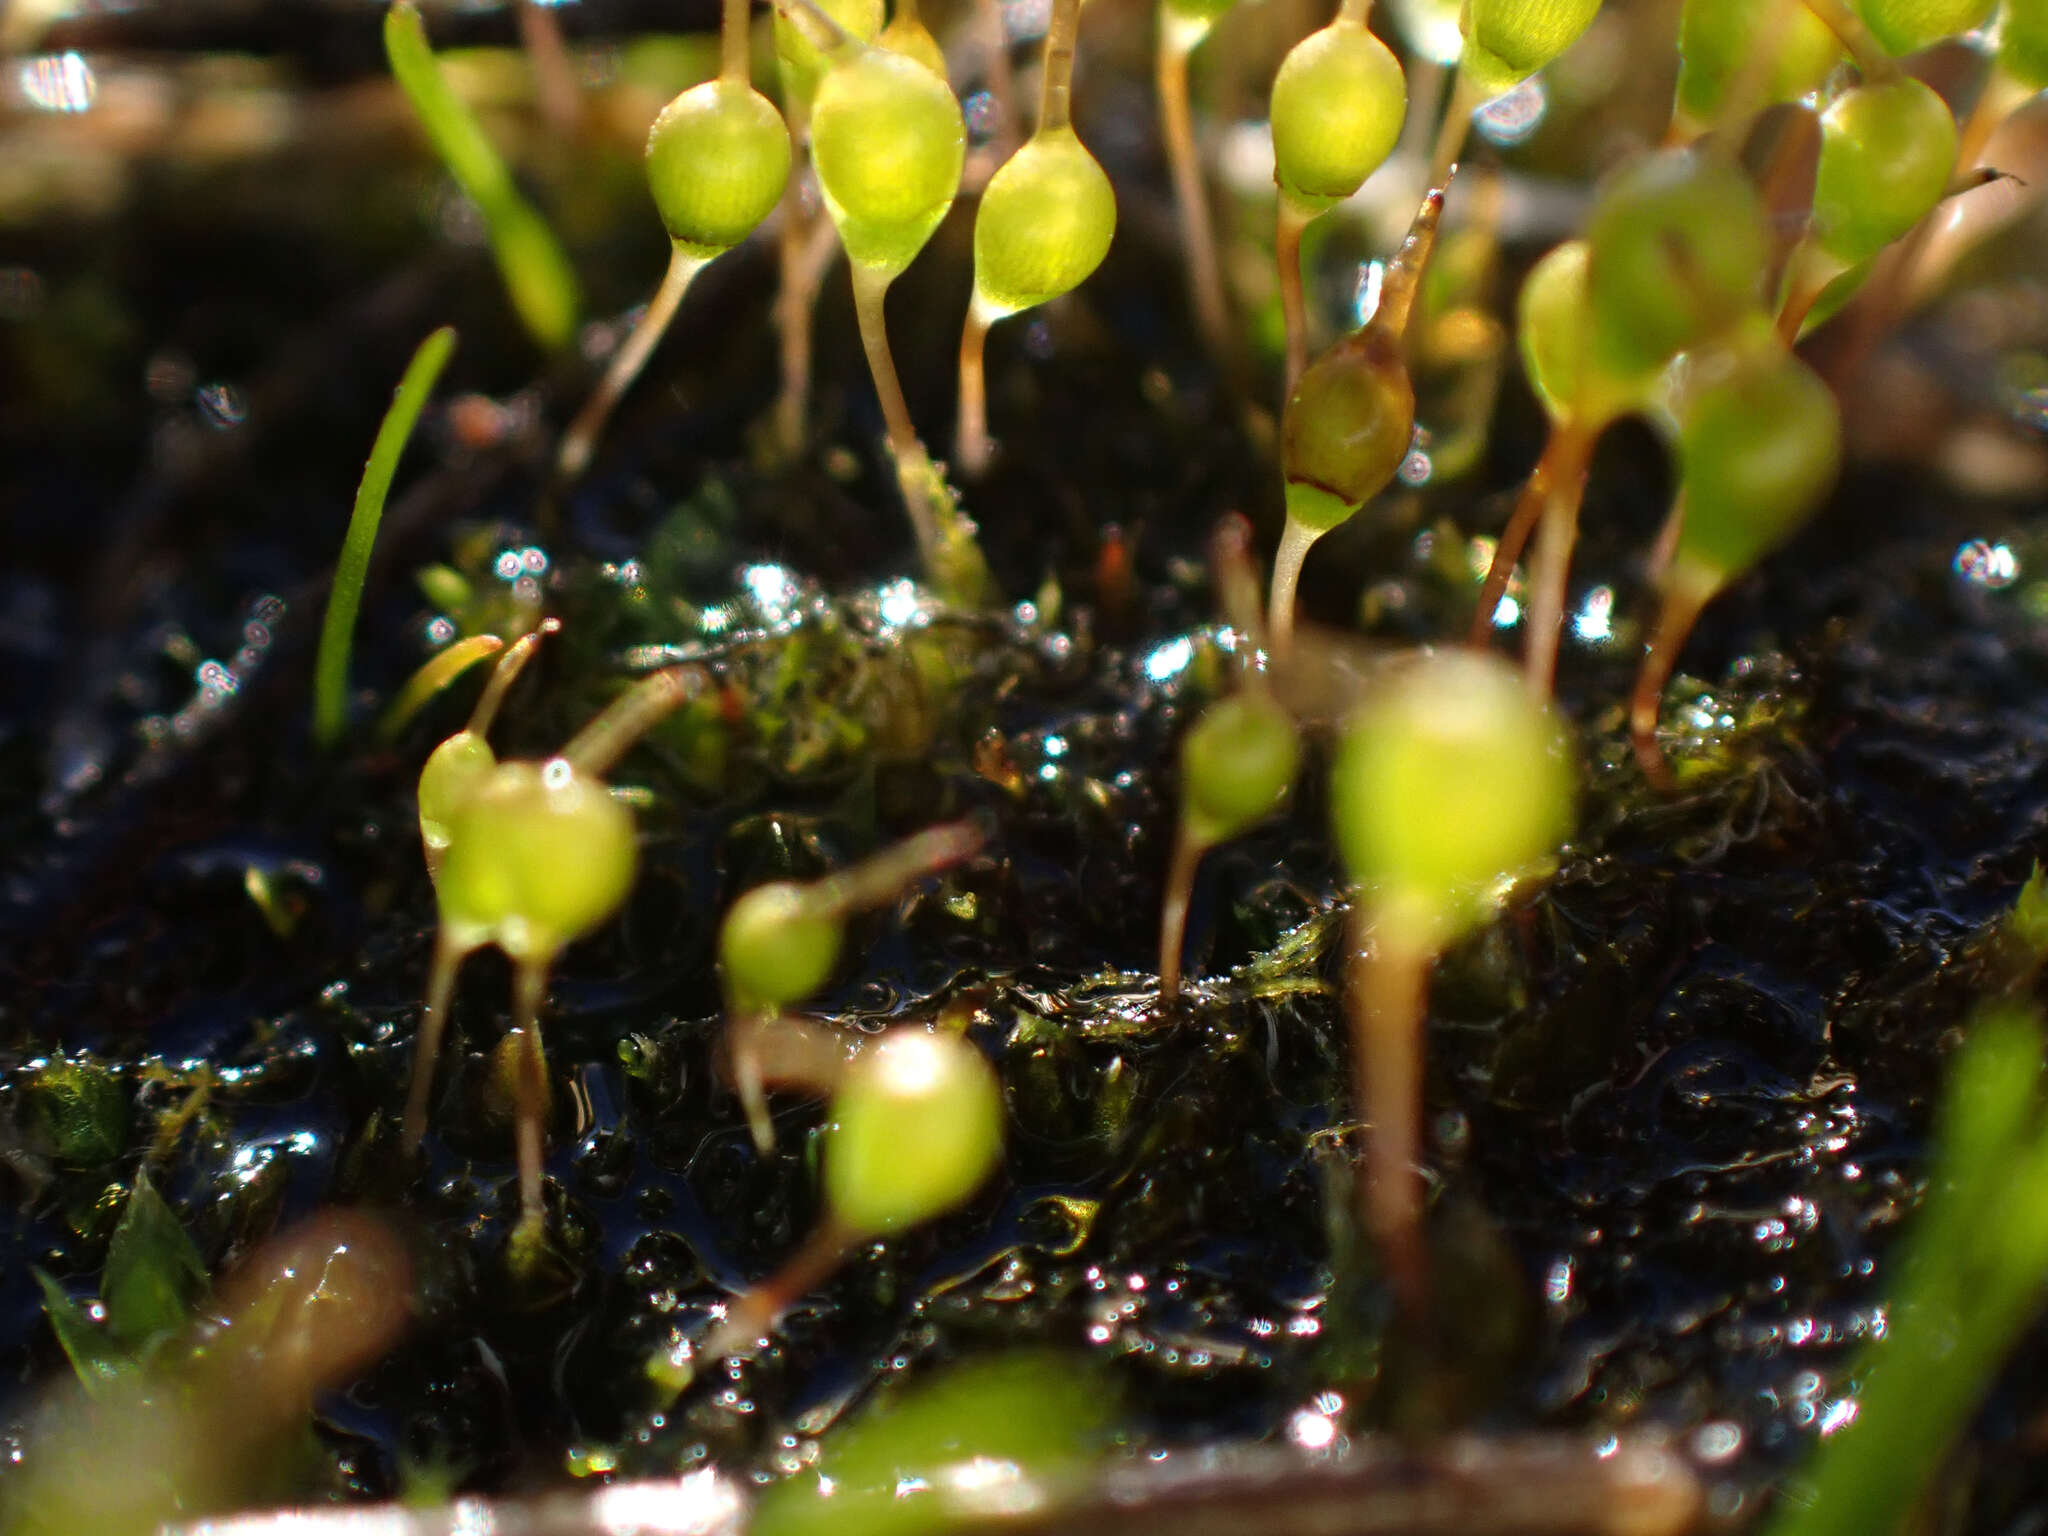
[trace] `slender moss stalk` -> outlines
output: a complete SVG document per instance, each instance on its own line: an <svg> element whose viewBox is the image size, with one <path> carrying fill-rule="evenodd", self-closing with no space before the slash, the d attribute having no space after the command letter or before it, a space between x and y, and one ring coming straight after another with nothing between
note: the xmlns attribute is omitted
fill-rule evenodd
<svg viewBox="0 0 2048 1536"><path fill-rule="evenodd" d="M1451 176L1469 135L1473 115L1485 100L1483 89L1467 70L1461 67L1456 71L1432 152L1429 179L1431 186L1444 186Z"/></svg>
<svg viewBox="0 0 2048 1536"><path fill-rule="evenodd" d="M383 38L390 67L441 161L483 215L493 253L514 308L534 341L551 352L565 346L576 333L580 301L572 267L542 216L520 194L509 172L472 113L451 88L431 50L419 12L410 0L396 0L385 15Z"/></svg>
<svg viewBox="0 0 2048 1536"><path fill-rule="evenodd" d="M1411 1323L1426 1317L1428 1304L1427 1258L1422 1236L1420 1176L1413 1162L1419 1151L1422 1086L1422 1035L1429 975L1434 956L1428 948L1407 942L1395 925L1375 925L1369 905L1357 902L1351 918L1346 996L1351 1015L1354 1100L1366 1122L1366 1170L1358 1186L1358 1221L1372 1236L1397 1300Z"/></svg>
<svg viewBox="0 0 2048 1536"><path fill-rule="evenodd" d="M1711 585L1674 579L1668 582L1656 622L1649 638L1630 702L1629 722L1632 747L1643 773L1657 789L1668 792L1675 786L1672 772L1656 738L1662 696L1685 642L1704 607L1717 590Z"/></svg>
<svg viewBox="0 0 2048 1536"><path fill-rule="evenodd" d="M525 960L514 966L512 1049L515 1053L512 1086L515 1126L515 1147L520 1189L521 1214L514 1236L515 1250L524 1243L536 1242L545 1231L544 1186L544 1137L550 1097L538 1014L545 999L549 965L547 961Z"/></svg>
<svg viewBox="0 0 2048 1536"><path fill-rule="evenodd" d="M1293 641L1300 578L1307 554L1324 531L1289 517L1284 525L1275 554L1268 606L1272 651L1276 659L1290 655Z"/></svg>
<svg viewBox="0 0 2048 1536"><path fill-rule="evenodd" d="M1576 422L1555 431L1559 450L1551 459L1542 508L1525 640L1524 680L1535 697L1548 699L1554 684L1556 662L1563 626L1566 592L1579 515L1595 435Z"/></svg>
<svg viewBox="0 0 2048 1536"><path fill-rule="evenodd" d="M860 334L883 416L887 440L925 569L936 570L940 554L939 511L930 492L936 473L913 423L889 346L886 328L886 296L894 274L858 262L852 263L852 285Z"/></svg>
<svg viewBox="0 0 2048 1536"><path fill-rule="evenodd" d="M376 436L359 486L325 615L315 663L314 736L321 747L332 747L346 725L348 687L353 635L374 542L396 467L426 402L458 339L452 327L441 327L424 340L409 363Z"/></svg>
<svg viewBox="0 0 2048 1536"><path fill-rule="evenodd" d="M491 634L479 634L455 641L434 655L415 672L379 719L376 729L378 739L387 743L395 741L426 702L448 687L467 670L504 648L502 638Z"/></svg>
<svg viewBox="0 0 2048 1536"><path fill-rule="evenodd" d="M1169 6L1161 5L1155 76L1164 142L1186 258L1191 303L1203 339L1213 358L1226 360L1231 350L1227 308L1210 207L1193 125L1189 86L1189 61L1192 51L1210 31L1210 22L1176 16Z"/></svg>
<svg viewBox="0 0 2048 1536"><path fill-rule="evenodd" d="M575 66L570 57L553 6L537 0L519 0L518 19L522 45L532 66L542 113L552 128L560 133L572 135L580 131L583 117L582 102Z"/></svg>
<svg viewBox="0 0 2048 1536"><path fill-rule="evenodd" d="M576 479L585 470L604 426L620 399L635 381L662 338L694 279L712 258L693 255L674 244L663 280L625 344L614 354L604 376L564 435L557 460L557 478L563 481Z"/></svg>

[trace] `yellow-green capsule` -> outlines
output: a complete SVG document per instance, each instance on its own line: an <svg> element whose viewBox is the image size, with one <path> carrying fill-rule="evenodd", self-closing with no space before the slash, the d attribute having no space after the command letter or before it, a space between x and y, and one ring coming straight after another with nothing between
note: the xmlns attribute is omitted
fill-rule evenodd
<svg viewBox="0 0 2048 1536"><path fill-rule="evenodd" d="M934 1217L963 1202L992 1172L1002 1151L1003 1099L993 1070L975 1047L959 1036L906 1027L889 1031L855 1056L833 1097L824 1150L823 1191L834 1223L859 1240L885 1236Z"/></svg>
<svg viewBox="0 0 2048 1536"><path fill-rule="evenodd" d="M743 1010L787 1007L802 1001L822 988L835 966L843 940L844 920L824 910L806 886L782 880L754 888L735 900L720 929L719 952L726 993L734 1007Z"/></svg>
<svg viewBox="0 0 2048 1536"><path fill-rule="evenodd" d="M1341 18L1303 38L1283 59L1271 92L1270 115L1277 185L1309 210L1321 210L1351 196L1388 157L1399 138L1407 108L1406 78L1396 57L1363 24Z"/></svg>
<svg viewBox="0 0 2048 1536"><path fill-rule="evenodd" d="M823 49L778 5L774 17L774 37L785 102L794 114L808 114L820 83L832 64ZM884 25L884 0L815 0L817 6L857 42L865 44L875 42Z"/></svg>
<svg viewBox="0 0 2048 1536"><path fill-rule="evenodd" d="M686 254L709 259L742 242L768 217L784 193L792 160L788 129L773 102L744 82L720 78L682 92L655 118L646 147L646 171L656 206L669 235Z"/></svg>
<svg viewBox="0 0 2048 1536"><path fill-rule="evenodd" d="M967 141L960 104L947 85L918 63L884 49L870 48L830 69L818 88L812 111L812 150L821 190L851 260L891 275L907 268L949 210L959 186Z"/></svg>
<svg viewBox="0 0 2048 1536"><path fill-rule="evenodd" d="M1987 23L1998 0L1856 0L1855 9L1882 46L1895 57L1919 52L1943 40L1975 29Z"/></svg>
<svg viewBox="0 0 2048 1536"><path fill-rule="evenodd" d="M1351 878L1402 945L1434 953L1484 917L1501 885L1529 871L1557 848L1569 829L1574 772L1562 729L1549 707L1531 696L1518 672L1492 655L1462 649L1422 654L1400 667L1343 726L1331 772L1330 799L1338 849Z"/></svg>
<svg viewBox="0 0 2048 1536"><path fill-rule="evenodd" d="M1182 816L1190 839L1205 849L1242 833L1282 808L1300 767L1300 734L1291 716L1264 688L1247 687L1211 705L1186 735L1181 748Z"/></svg>
<svg viewBox="0 0 2048 1536"><path fill-rule="evenodd" d="M1598 11L1601 0L1467 0L1460 19L1464 38L1461 67L1485 96L1501 94L1548 65L1580 37Z"/></svg>
<svg viewBox="0 0 2048 1536"><path fill-rule="evenodd" d="M1812 237L1817 245L1847 267L1863 262L1906 233L1936 205L1949 183L1958 153L1958 131L1949 107L1930 87L1909 75L1894 80L1859 86L1839 96L1821 117L1821 146L1813 196Z"/></svg>
<svg viewBox="0 0 2048 1536"><path fill-rule="evenodd" d="M975 287L978 301L997 316L1030 308L1070 291L1095 271L1108 251L1114 235L1117 211L1114 193L1106 173L1069 126L1033 135L996 173L982 194L975 227Z"/></svg>

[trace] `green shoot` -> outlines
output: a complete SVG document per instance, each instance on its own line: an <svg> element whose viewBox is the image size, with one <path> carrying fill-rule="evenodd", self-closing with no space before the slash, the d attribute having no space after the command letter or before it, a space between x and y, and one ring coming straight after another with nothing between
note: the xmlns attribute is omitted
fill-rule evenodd
<svg viewBox="0 0 2048 1536"><path fill-rule="evenodd" d="M720 75L675 97L653 123L646 148L647 174L656 205L673 244L664 279L631 336L613 358L602 381L563 438L558 458L557 478L566 481L582 473L611 410L635 380L662 337L698 273L715 258L745 240L773 211L789 180L792 156L788 130L779 110L751 84L748 50L748 0L724 0Z"/></svg>
<svg viewBox="0 0 2048 1536"><path fill-rule="evenodd" d="M446 835L435 877L439 922L403 1126L403 1143L411 1151L424 1133L432 1077L460 963L474 950L495 943L513 963L513 1094L522 1212L514 1237L515 1250L531 1252L544 1229L542 1143L549 1094L538 1020L549 972L559 951L608 920L626 899L638 862L632 818L601 778L647 728L700 693L705 677L693 668L671 668L635 684L547 762L494 762L473 721L472 746L430 790L436 803L422 805L423 834L431 813ZM531 646L516 659L509 653L493 682L507 685ZM499 685L478 706L484 728L504 688Z"/></svg>
<svg viewBox="0 0 2048 1536"><path fill-rule="evenodd" d="M856 914L887 904L915 883L972 856L980 849L984 835L970 823L956 823L919 832L848 868L812 882L777 881L752 889L735 901L720 928L719 953L735 1085L757 1146L765 1151L774 1146L754 1025L802 1002L824 986L837 962L847 921Z"/></svg>
<svg viewBox="0 0 2048 1536"><path fill-rule="evenodd" d="M1116 202L1108 177L1071 128L1071 83L1080 0L1055 0L1046 37L1040 114L1036 133L996 173L983 192L975 225L975 284L962 334L959 364L960 389L955 459L962 472L971 477L985 472L993 450L987 428L984 352L988 330L996 321L1067 293L1094 272L1108 251L1116 224Z"/></svg>
<svg viewBox="0 0 2048 1536"><path fill-rule="evenodd" d="M1308 338L1300 268L1300 245L1304 229L1324 211L1354 194L1391 153L1400 137L1407 109L1407 80L1391 51L1365 26L1371 0L1346 0L1335 20L1297 43L1282 62L1271 91L1270 110L1277 187L1276 250L1286 337L1285 395L1291 395L1306 363Z"/></svg>
<svg viewBox="0 0 2048 1536"><path fill-rule="evenodd" d="M1788 351L1769 346L1700 360L1701 378L1692 384L1680 406L1680 492L1685 506L1672 561L1662 574L1660 612L1647 646L1631 702L1630 726L1637 759L1652 782L1668 787L1671 775L1654 738L1662 692L1693 623L1712 597L1794 534L1834 485L1841 454L1841 420L1834 397L1816 375Z"/></svg>
<svg viewBox="0 0 2048 1536"><path fill-rule="evenodd" d="M315 661L314 706L314 738L321 747L333 747L346 725L353 634L378 526L397 465L426 401L456 344L456 332L445 326L426 337L410 361L376 435L359 486L325 615Z"/></svg>
<svg viewBox="0 0 2048 1536"><path fill-rule="evenodd" d="M1865 1345L1855 1370L1855 1418L1820 1443L1803 1484L1787 1493L1768 1536L1854 1536L1909 1528L1940 1466L1978 1408L1996 1373L2040 1308L2041 1285L2048 1272L2048 1129L2041 1110L2041 1024L2031 1008L2002 1003L1979 1012L1947 1076L1927 1192L1904 1240L1882 1334Z"/></svg>
<svg viewBox="0 0 2048 1536"><path fill-rule="evenodd" d="M1189 56L1236 0L1160 0L1155 82L1159 102L1162 134L1188 268L1190 300L1199 331L1213 360L1227 359L1231 351L1230 326L1212 218L1194 129L1189 86Z"/></svg>
<svg viewBox="0 0 2048 1536"><path fill-rule="evenodd" d="M977 1049L960 1036L909 1026L892 1029L862 1047L845 1069L833 1096L823 1152L824 1218L791 1261L735 1300L696 1354L703 1364L746 1349L770 1332L787 1307L826 1278L855 1246L895 1234L962 1204L988 1177L1002 1157L1004 1100L995 1072Z"/></svg>
<svg viewBox="0 0 2048 1536"><path fill-rule="evenodd" d="M572 267L546 223L519 192L507 168L471 112L449 84L431 50L420 14L411 0L394 0L384 19L383 38L390 67L440 159L483 216L498 268L514 307L529 334L544 350L555 351L567 345L576 333L580 301Z"/></svg>
<svg viewBox="0 0 2048 1536"><path fill-rule="evenodd" d="M1399 668L1343 727L1332 768L1330 798L1337 845L1355 890L1346 999L1351 1020L1357 1113L1368 1126L1367 1175L1360 1185L1360 1226L1374 1238L1401 1304L1411 1318L1421 1317L1428 1297L1416 1162L1420 1147L1422 1036L1429 970L1443 949L1490 914L1505 889L1550 856L1569 829L1574 774L1562 731L1545 703L1528 695L1510 669L1492 657L1462 650L1418 655Z"/></svg>
<svg viewBox="0 0 2048 1536"><path fill-rule="evenodd" d="M1348 519L1391 481L1410 448L1416 404L1405 360L1405 336L1414 301L1434 242L1445 193L1441 185L1426 195L1401 249L1387 269L1377 310L1362 328L1336 342L1305 370L1283 413L1281 457L1287 519L1276 555L1267 610L1275 659L1286 657L1292 640L1298 584L1305 556L1316 540Z"/></svg>

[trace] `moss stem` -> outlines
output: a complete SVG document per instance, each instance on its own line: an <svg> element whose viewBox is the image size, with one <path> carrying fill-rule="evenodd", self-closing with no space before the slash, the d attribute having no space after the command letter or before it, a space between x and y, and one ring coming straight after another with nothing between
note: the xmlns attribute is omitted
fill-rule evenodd
<svg viewBox="0 0 2048 1536"><path fill-rule="evenodd" d="M696 666L675 666L643 678L577 733L557 756L578 773L600 779L655 723L703 692L708 685L707 675Z"/></svg>
<svg viewBox="0 0 2048 1536"><path fill-rule="evenodd" d="M929 488L934 472L911 418L889 345L886 326L886 296L894 274L856 262L852 264L852 284L860 334L884 419L887 441L926 570L936 570L940 551L938 516Z"/></svg>
<svg viewBox="0 0 2048 1536"><path fill-rule="evenodd" d="M844 1262L854 1237L828 1217L784 1265L731 1302L722 1321L709 1332L695 1356L701 1367L749 1349L767 1336L790 1306L818 1286Z"/></svg>
<svg viewBox="0 0 2048 1536"><path fill-rule="evenodd" d="M1162 901L1158 967L1161 1005L1170 1006L1178 1000L1182 982L1182 956L1187 918L1195 875L1208 845L1192 835L1184 820L1177 830Z"/></svg>
<svg viewBox="0 0 2048 1536"><path fill-rule="evenodd" d="M1011 60L1003 0L975 0L975 22L980 32L984 59L983 82L993 103L995 122L989 145L998 163L1009 158L1020 138L1015 75Z"/></svg>
<svg viewBox="0 0 2048 1536"><path fill-rule="evenodd" d="M1421 1227L1421 1198L1418 1171L1422 1085L1422 1035L1431 952L1358 901L1351 914L1346 1002L1351 1026L1355 1105L1366 1127L1366 1166L1358 1187L1357 1221L1373 1239L1399 1305L1411 1324L1427 1316L1427 1262Z"/></svg>
<svg viewBox="0 0 2048 1536"><path fill-rule="evenodd" d="M417 1150L424 1135L432 1083L436 1070L439 1050L449 1014L456 975L469 949L454 942L444 924L439 930L429 972L427 991L417 1031L411 1078L402 1123L401 1144L408 1157Z"/></svg>
<svg viewBox="0 0 2048 1536"><path fill-rule="evenodd" d="M985 346L992 319L978 299L970 303L963 325L958 362L959 391L954 450L954 466L963 476L974 480L985 474L993 457L993 444L988 434L985 370Z"/></svg>
<svg viewBox="0 0 2048 1536"><path fill-rule="evenodd" d="M1195 137L1189 93L1189 58L1193 49L1209 32L1209 23L1178 18L1162 3L1157 47L1156 82L1164 141L1186 257L1191 301L1199 329L1213 358L1226 361L1230 352L1229 322L1207 193Z"/></svg>
<svg viewBox="0 0 2048 1536"><path fill-rule="evenodd" d="M1316 215L1283 190L1277 200L1275 248L1286 342L1283 402L1291 396L1306 366L1308 345L1307 324L1300 256L1302 234Z"/></svg>
<svg viewBox="0 0 2048 1536"><path fill-rule="evenodd" d="M513 991L514 1033L519 1042L514 1079L515 1140L521 1199L520 1227L536 1238L544 1231L545 1216L543 1196L543 1145L549 1097L544 1049L539 1029L539 1013L545 997L549 958L529 957L515 965Z"/></svg>
<svg viewBox="0 0 2048 1536"><path fill-rule="evenodd" d="M1525 679L1532 696L1547 701L1553 690L1557 657L1563 626L1571 558L1576 541L1579 514L1588 468L1590 440L1582 431L1567 433L1565 449L1552 466L1540 520L1525 641Z"/></svg>
<svg viewBox="0 0 2048 1536"><path fill-rule="evenodd" d="M1322 533L1289 516L1285 523L1275 555L1267 611L1271 655L1276 662L1284 662L1292 646L1299 581L1306 555Z"/></svg>
<svg viewBox="0 0 2048 1536"><path fill-rule="evenodd" d="M661 283L630 336L614 355L602 379L565 434L557 457L556 472L559 482L573 481L583 473L610 414L641 372L671 322L690 285L710 259L687 254L680 245L673 244L669 263Z"/></svg>
<svg viewBox="0 0 2048 1536"><path fill-rule="evenodd" d="M1669 793L1675 786L1670 767L1656 739L1662 697L1685 641L1715 586L1711 581L1675 566L1666 585L1659 613L1645 651L1631 699L1629 718L1632 747L1646 778L1658 789Z"/></svg>
<svg viewBox="0 0 2048 1536"><path fill-rule="evenodd" d="M750 0L722 0L720 80L744 86L751 84L751 31L749 18Z"/></svg>
<svg viewBox="0 0 2048 1536"><path fill-rule="evenodd" d="M569 55L553 8L536 0L522 0L517 11L522 46L532 66L537 94L544 119L559 133L571 136L581 130L582 102L576 68Z"/></svg>
<svg viewBox="0 0 2048 1536"><path fill-rule="evenodd" d="M1044 49L1040 111L1035 132L1042 135L1069 127L1071 119L1071 92L1081 0L1053 0Z"/></svg>
<svg viewBox="0 0 2048 1536"><path fill-rule="evenodd" d="M1429 185L1440 188L1446 184L1462 151L1470 130L1472 116L1484 100L1482 90L1464 68L1460 67L1455 74L1431 157Z"/></svg>

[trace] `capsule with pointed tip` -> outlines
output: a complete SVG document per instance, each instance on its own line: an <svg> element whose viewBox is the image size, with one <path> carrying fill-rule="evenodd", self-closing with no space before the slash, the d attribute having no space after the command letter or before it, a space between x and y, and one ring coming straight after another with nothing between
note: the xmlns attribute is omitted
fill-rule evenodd
<svg viewBox="0 0 2048 1536"><path fill-rule="evenodd" d="M892 275L907 268L950 209L959 187L967 143L961 107L949 87L920 64L886 49L870 48L833 65L819 85L812 107L812 151L821 190L852 261Z"/></svg>

